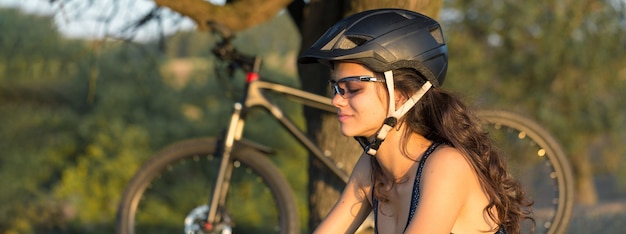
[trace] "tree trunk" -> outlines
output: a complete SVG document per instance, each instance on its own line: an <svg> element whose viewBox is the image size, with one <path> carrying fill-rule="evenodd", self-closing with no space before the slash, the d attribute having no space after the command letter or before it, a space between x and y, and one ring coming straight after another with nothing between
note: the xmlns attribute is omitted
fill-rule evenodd
<svg viewBox="0 0 626 234"><path fill-rule="evenodd" d="M573 158L572 165L574 170L575 192L575 199L578 204L587 205L593 205L598 202L598 198L596 188L594 181L594 176L593 171L592 164L589 160L588 154L585 153L577 155L573 155L572 160ZM586 151L578 151L581 152L588 152Z"/></svg>
<svg viewBox="0 0 626 234"><path fill-rule="evenodd" d="M319 144L322 150L333 152L330 156L334 161L343 165L353 165L355 162L347 161L359 154L358 144L348 137L343 137L338 131L338 124L335 116L316 109L305 107L304 111L309 136ZM308 172L309 176L309 227L313 228L318 225L335 203L344 185L342 181L324 168L321 162L310 155ZM313 0L304 8L303 19L301 26L301 51L308 49L326 30L344 16L346 2L341 0ZM309 64L298 67L301 85L304 90L320 94L328 94L328 88L329 68L319 64ZM350 147L335 147L339 145Z"/></svg>

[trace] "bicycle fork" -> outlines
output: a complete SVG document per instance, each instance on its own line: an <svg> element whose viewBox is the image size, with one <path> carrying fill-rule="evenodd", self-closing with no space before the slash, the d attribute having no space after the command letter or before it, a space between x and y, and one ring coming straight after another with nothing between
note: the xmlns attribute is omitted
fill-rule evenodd
<svg viewBox="0 0 626 234"><path fill-rule="evenodd" d="M235 140L240 140L243 132L244 121L241 117L243 107L241 103L235 103L233 112L223 141L221 155L222 159L219 168L217 177L213 186L212 193L209 202L209 210L206 221L205 228L207 230L211 230L216 227L212 226L218 222L222 217L219 216L217 212L225 202L226 197L230 183L230 179L233 169L233 165L230 163L231 153Z"/></svg>

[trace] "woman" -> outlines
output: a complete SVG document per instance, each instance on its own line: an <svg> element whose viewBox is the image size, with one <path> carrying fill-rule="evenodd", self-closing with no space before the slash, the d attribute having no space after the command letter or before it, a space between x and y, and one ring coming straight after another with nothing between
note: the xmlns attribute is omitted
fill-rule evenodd
<svg viewBox="0 0 626 234"><path fill-rule="evenodd" d="M325 219L316 229L314 233L353 233L373 209L375 217L375 232L383 233L520 233L520 221L532 217L522 206L530 206L519 183L507 174L504 162L480 124L460 99L440 88L447 70L447 49L439 24L434 20L418 13L399 9L378 9L358 13L342 20L329 29L315 44L300 57L299 63L321 62L333 68L330 81L334 92L332 103L337 109L342 134L355 137L364 148L364 153L359 159L339 200Z"/></svg>

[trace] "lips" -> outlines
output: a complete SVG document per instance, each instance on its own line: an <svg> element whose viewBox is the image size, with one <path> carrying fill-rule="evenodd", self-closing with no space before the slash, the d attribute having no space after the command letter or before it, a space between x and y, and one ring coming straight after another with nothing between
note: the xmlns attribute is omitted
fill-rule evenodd
<svg viewBox="0 0 626 234"><path fill-rule="evenodd" d="M344 114L338 114L338 119L340 122L344 122L345 121L352 116Z"/></svg>

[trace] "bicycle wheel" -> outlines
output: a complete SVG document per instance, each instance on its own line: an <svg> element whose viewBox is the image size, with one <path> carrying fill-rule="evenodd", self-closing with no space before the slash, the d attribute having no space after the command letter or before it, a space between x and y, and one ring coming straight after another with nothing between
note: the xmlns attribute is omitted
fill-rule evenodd
<svg viewBox="0 0 626 234"><path fill-rule="evenodd" d="M119 206L116 226L118 234L166 233L209 233L202 230L202 219L206 219L208 208L207 204L221 159L215 155L217 140L205 138L182 141L167 148L156 155L141 168L127 186ZM294 195L285 179L271 161L258 150L236 143L231 154L232 158L233 171L226 197L225 204L217 210L222 218L220 225L215 226L217 230L210 233L299 233L298 216Z"/></svg>
<svg viewBox="0 0 626 234"><path fill-rule="evenodd" d="M574 182L570 164L560 145L553 136L534 121L514 113L497 110L482 110L476 114L486 122L485 126L491 137L507 156L507 164L509 172L524 186L528 195L534 202L533 208L535 221L535 233L565 233L572 213L574 188ZM528 233L531 227L530 222L524 222L522 226L522 233Z"/></svg>

